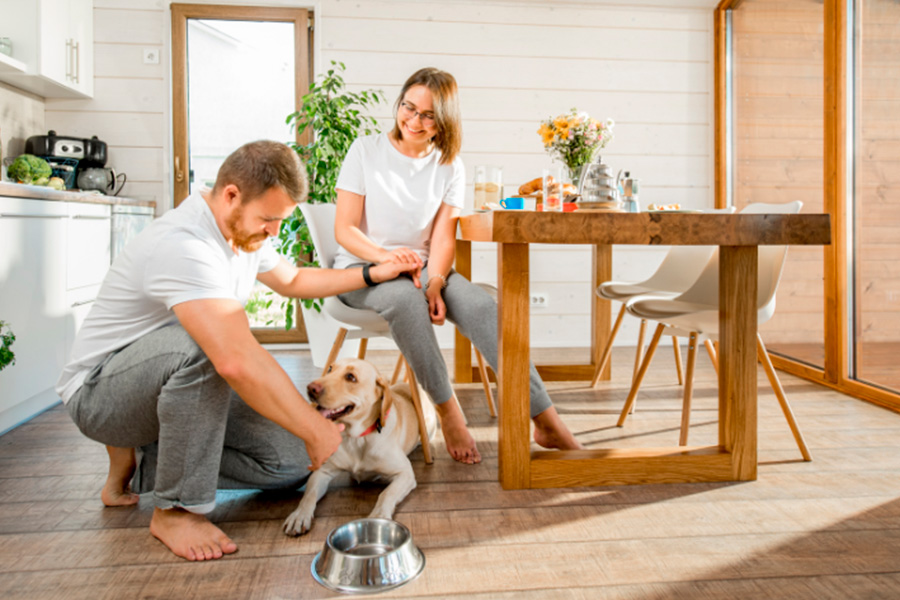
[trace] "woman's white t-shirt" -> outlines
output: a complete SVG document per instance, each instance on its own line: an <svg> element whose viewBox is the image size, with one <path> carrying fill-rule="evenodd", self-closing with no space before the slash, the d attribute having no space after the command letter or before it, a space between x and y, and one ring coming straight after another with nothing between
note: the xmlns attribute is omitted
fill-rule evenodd
<svg viewBox="0 0 900 600"><path fill-rule="evenodd" d="M406 157L392 145L387 133L357 138L351 146L343 163L336 188L366 197L360 228L372 241L387 250L406 247L416 251L424 261L428 259L430 238L435 217L442 203L458 208L464 207L465 171L461 158L457 157L448 165L440 164L441 152L436 149L423 158ZM360 258L339 246L335 259L334 268L341 268L360 262Z"/></svg>

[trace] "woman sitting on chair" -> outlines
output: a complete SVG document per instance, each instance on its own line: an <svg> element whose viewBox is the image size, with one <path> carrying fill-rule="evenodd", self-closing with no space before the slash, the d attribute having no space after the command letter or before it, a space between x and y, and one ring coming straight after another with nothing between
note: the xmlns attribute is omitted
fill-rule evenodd
<svg viewBox="0 0 900 600"><path fill-rule="evenodd" d="M497 304L487 292L452 270L458 216L464 200L465 172L460 156L461 128L456 81L449 73L428 67L413 74L405 83L395 107L395 126L390 133L361 137L353 143L342 166L337 185L336 238L340 245L333 266L340 268L388 262L411 263L420 268L412 278L399 278L339 296L350 307L374 310L390 323L392 335L423 387L436 405L448 451L456 461L473 464L482 460L458 403L432 325L440 325L449 318L475 345L496 371L497 357ZM534 366L531 364L531 416L536 426L534 440L544 448L577 449L581 447L561 420Z"/></svg>

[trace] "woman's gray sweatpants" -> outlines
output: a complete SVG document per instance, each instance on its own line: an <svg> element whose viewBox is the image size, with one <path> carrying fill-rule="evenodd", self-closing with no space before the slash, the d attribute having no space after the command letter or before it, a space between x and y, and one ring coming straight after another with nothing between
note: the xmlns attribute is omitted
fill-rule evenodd
<svg viewBox="0 0 900 600"><path fill-rule="evenodd" d="M374 310L388 321L393 338L423 387L435 403L442 404L452 397L453 392L446 364L441 353L429 314L429 306L423 290L416 287L408 277L399 278L343 294L338 297L349 306ZM443 295L447 310L447 319L455 324L463 335L469 339L497 373L498 341L498 319L497 304L487 292L451 269ZM530 414L532 418L553 406L548 393L532 362L530 366ZM423 283L428 281L427 268L420 279Z"/></svg>
<svg viewBox="0 0 900 600"><path fill-rule="evenodd" d="M298 489L309 475L309 461L303 441L248 407L218 373L201 349L180 325L174 324L155 331L110 356L91 371L83 385L66 406L75 423L86 436L106 445L139 449L139 464L132 482L132 490L138 493L153 492L155 505L163 510L178 507L200 514L213 510L217 489Z"/></svg>

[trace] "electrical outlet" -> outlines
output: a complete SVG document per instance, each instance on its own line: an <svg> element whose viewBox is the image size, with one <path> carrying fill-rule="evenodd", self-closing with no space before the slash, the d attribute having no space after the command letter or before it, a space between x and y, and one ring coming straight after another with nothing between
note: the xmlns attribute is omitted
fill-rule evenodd
<svg viewBox="0 0 900 600"><path fill-rule="evenodd" d="M530 307L539 307L544 308L548 306L549 302L548 295L545 293L532 293L530 296Z"/></svg>
<svg viewBox="0 0 900 600"><path fill-rule="evenodd" d="M154 48L143 48L143 64L159 64L160 61L159 50Z"/></svg>

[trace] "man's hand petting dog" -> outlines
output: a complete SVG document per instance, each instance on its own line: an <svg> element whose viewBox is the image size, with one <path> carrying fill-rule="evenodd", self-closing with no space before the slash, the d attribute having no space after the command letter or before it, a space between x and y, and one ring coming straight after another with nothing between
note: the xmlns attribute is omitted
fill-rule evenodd
<svg viewBox="0 0 900 600"><path fill-rule="evenodd" d="M370 363L357 359L344 359L334 363L325 375L309 384L307 390L310 399L325 418L344 426L343 441L338 449L308 480L304 494L296 510L288 516L282 529L289 535L303 535L311 529L316 504L325 494L332 480L339 475L347 474L357 481L385 479L390 482L380 495L370 517L391 518L397 506L417 485L408 455L419 443L418 421L408 385L402 384L391 386ZM426 400L422 405L430 442L437 429L437 420L434 406ZM423 390L419 390L420 398L427 398Z"/></svg>

